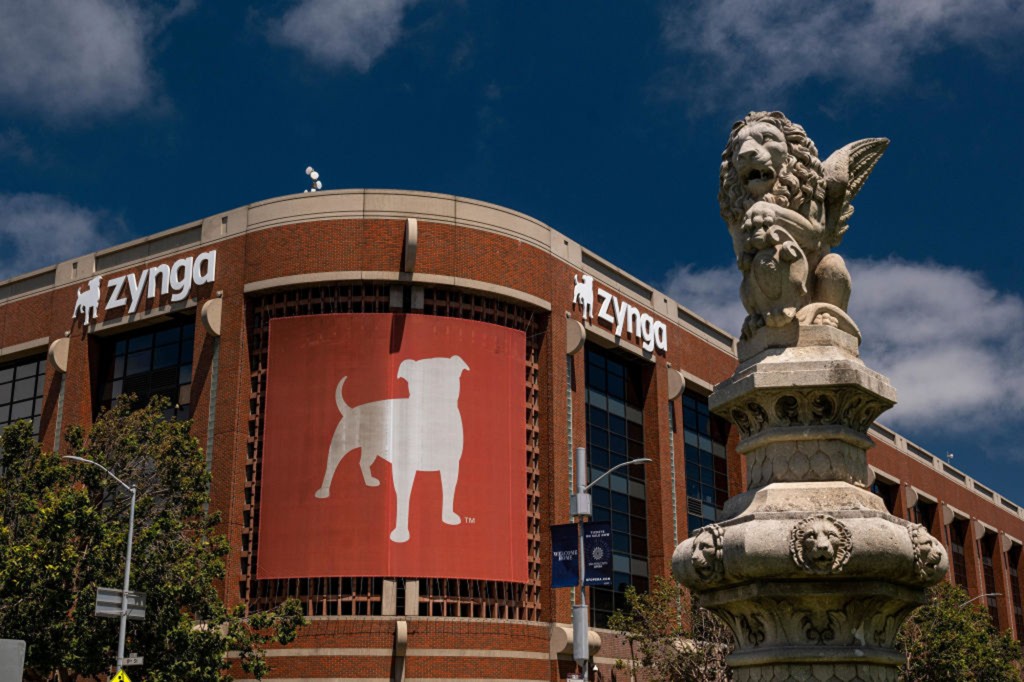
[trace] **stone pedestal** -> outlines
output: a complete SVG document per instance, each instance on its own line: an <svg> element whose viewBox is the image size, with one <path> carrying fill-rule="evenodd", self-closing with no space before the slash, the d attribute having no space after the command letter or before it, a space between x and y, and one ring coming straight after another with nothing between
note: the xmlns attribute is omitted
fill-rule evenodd
<svg viewBox="0 0 1024 682"><path fill-rule="evenodd" d="M738 682L769 680L895 680L902 658L893 645L899 625L925 598L924 588L939 581L949 568L945 549L921 526L892 516L869 489L866 451L872 444L865 431L879 415L895 403L895 393L885 376L868 369L858 357L858 337L830 326L792 324L779 328L764 327L740 345L741 365L730 379L717 386L710 399L712 410L735 424L742 436L737 449L747 457L749 490L728 500L721 519L678 546L673 557L673 575L696 595L700 603L724 619L734 633L738 645L728 661Z"/></svg>

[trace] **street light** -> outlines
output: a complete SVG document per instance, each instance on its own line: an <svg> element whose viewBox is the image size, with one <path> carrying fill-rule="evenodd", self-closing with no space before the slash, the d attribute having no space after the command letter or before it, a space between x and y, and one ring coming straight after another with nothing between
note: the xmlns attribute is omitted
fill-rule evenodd
<svg viewBox="0 0 1024 682"><path fill-rule="evenodd" d="M134 519L136 495L136 486L130 486L100 464L92 460L76 456L65 455L63 458L94 465L102 470L128 491L131 495L130 514L121 605L120 625L116 664L117 669L121 671L124 658L124 653L128 607L128 599L129 583L133 537Z"/></svg>
<svg viewBox="0 0 1024 682"><path fill-rule="evenodd" d="M587 676L587 664L589 660L589 616L585 593L585 570L583 525L584 517L592 516L592 497L587 491L594 485L618 469L629 465L650 462L650 458L638 458L621 463L611 468L588 484L587 479L587 457L586 448L580 447L576 451L577 493L570 497L570 512L576 521L578 540L578 569L579 603L573 606L573 642L574 658L584 675Z"/></svg>
<svg viewBox="0 0 1024 682"><path fill-rule="evenodd" d="M961 608L979 599L992 596L1003 596L1002 593L994 592L991 593L981 594L974 597L960 604L957 608Z"/></svg>

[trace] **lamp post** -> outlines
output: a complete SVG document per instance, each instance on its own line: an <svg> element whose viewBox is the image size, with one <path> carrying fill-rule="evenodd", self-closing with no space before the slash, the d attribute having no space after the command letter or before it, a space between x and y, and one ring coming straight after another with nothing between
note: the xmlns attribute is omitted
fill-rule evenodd
<svg viewBox="0 0 1024 682"><path fill-rule="evenodd" d="M578 571L579 603L573 605L573 646L574 658L584 676L588 678L587 664L589 660L589 614L585 594L585 567L583 522L592 515L592 497L588 491L594 485L618 469L634 464L651 462L651 458L638 458L624 462L612 467L588 484L587 479L587 455L586 448L580 446L576 451L576 468L577 493L570 496L570 512L576 522L578 541Z"/></svg>
<svg viewBox="0 0 1024 682"><path fill-rule="evenodd" d="M992 596L1002 596L1002 593L996 592L980 594L960 604L957 608L961 608L979 599L980 599Z"/></svg>
<svg viewBox="0 0 1024 682"><path fill-rule="evenodd" d="M131 495L129 524L121 605L120 624L116 663L116 668L120 671L124 658L124 653L128 607L128 596L133 536L136 495L136 487L127 484L110 471L95 461L85 458L75 456L65 455L63 458L94 465L102 470L128 491Z"/></svg>

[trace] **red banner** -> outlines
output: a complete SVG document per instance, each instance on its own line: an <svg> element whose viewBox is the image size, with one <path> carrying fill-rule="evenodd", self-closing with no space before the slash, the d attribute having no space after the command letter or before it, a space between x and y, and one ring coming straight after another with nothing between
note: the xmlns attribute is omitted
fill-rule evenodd
<svg viewBox="0 0 1024 682"><path fill-rule="evenodd" d="M525 582L527 578L525 483L525 333L482 322L423 315L383 314L338 314L271 320L259 530L258 577L383 576L464 578Z"/></svg>

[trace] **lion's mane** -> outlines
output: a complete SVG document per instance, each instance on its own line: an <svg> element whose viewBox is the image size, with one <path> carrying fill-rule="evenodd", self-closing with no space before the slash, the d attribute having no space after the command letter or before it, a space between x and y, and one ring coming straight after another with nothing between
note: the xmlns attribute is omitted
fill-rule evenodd
<svg viewBox="0 0 1024 682"><path fill-rule="evenodd" d="M787 142L788 156L773 191L764 196L762 200L796 211L813 222L819 222L821 218L819 214L824 198L823 170L816 147L801 125L791 122L782 112L752 112L733 125L727 145L722 154L719 197L721 215L730 226L740 224L746 212L755 201L744 189L732 160L735 150L737 132L745 126L762 121L772 124L782 132Z"/></svg>

